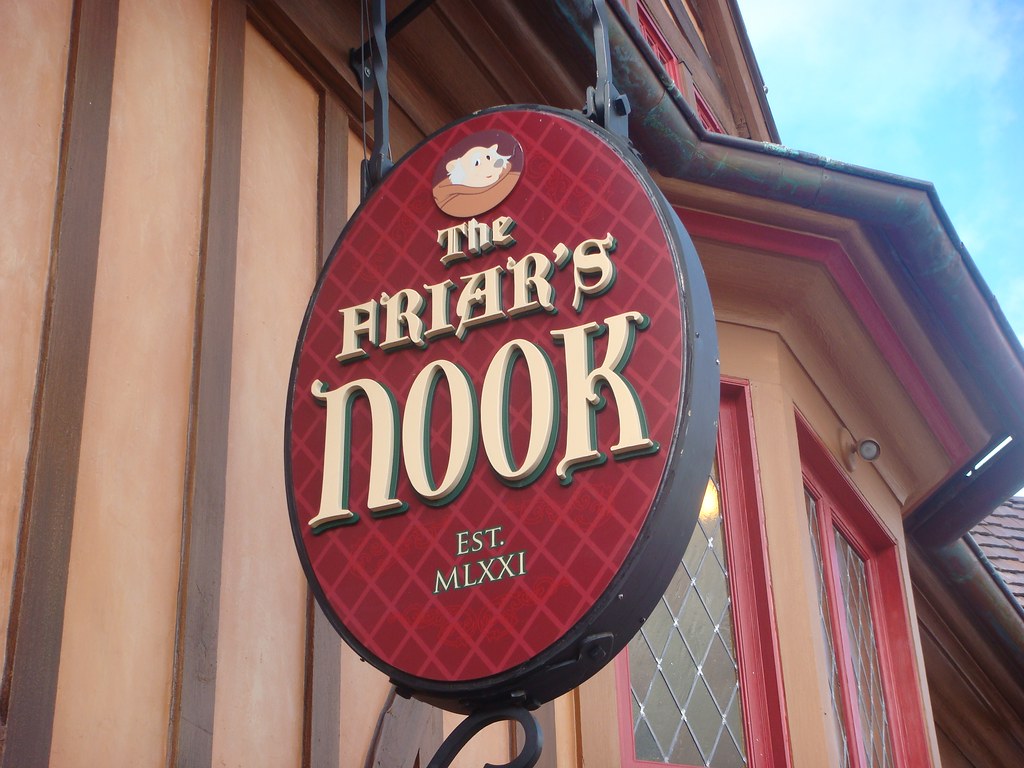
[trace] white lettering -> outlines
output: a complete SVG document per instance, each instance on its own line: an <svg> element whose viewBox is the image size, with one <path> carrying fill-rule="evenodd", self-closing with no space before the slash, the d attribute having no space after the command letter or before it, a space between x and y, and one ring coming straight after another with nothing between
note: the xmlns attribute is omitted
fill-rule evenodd
<svg viewBox="0 0 1024 768"><path fill-rule="evenodd" d="M481 433L486 454L491 465L504 482L515 487L521 487L533 482L550 460L558 427L557 394L554 370L549 358L539 346L521 339L515 339L505 344L494 356L485 375L481 396ZM525 362L530 376L529 402L532 406L529 443L522 464L517 468L513 457L509 429L510 388L514 364L521 359Z"/></svg>
<svg viewBox="0 0 1024 768"><path fill-rule="evenodd" d="M317 534L333 526L356 523L360 517L349 509L349 496L351 428L351 413L353 401L362 395L368 399L373 424L370 474L367 506L371 513L382 516L404 512L408 505L394 497L397 485L397 432L398 406L391 394L381 383L368 379L360 379L346 384L334 391L327 391L326 387L319 379L313 383L311 390L314 397L327 406L327 418L324 460L324 474L319 513L308 522Z"/></svg>
<svg viewBox="0 0 1024 768"><path fill-rule="evenodd" d="M478 418L475 392L467 372L451 361L439 360L428 364L417 376L410 389L402 431L403 455L407 474L415 490L428 503L438 505L446 503L461 491L467 481L476 458ZM442 481L435 485L432 475L430 451L430 421L435 389L442 379L446 380L451 396L451 435L448 465Z"/></svg>
<svg viewBox="0 0 1024 768"><path fill-rule="evenodd" d="M596 414L606 405L601 388L610 390L616 402L619 421L619 442L611 447L612 453L619 459L656 451L659 444L649 439L645 414L634 388L622 374L632 352L636 331L645 329L650 321L639 312L627 312L605 319L606 325L592 322L568 329L551 331L551 335L565 348L567 392L567 430L565 455L556 468L556 474L564 485L571 482L573 472L584 467L604 463L605 455L597 449L597 431ZM608 331L608 339L604 363L595 368L593 340Z"/></svg>

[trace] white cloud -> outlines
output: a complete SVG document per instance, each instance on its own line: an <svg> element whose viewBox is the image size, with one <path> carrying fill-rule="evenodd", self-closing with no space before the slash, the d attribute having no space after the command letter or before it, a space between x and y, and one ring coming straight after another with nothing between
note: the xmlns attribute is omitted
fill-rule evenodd
<svg viewBox="0 0 1024 768"><path fill-rule="evenodd" d="M877 131L889 125L904 126L924 103L945 98L965 86L976 96L974 108L978 108L987 93L1009 75L1024 23L1024 9L1018 3L1003 7L993 0L866 0L856 3L838 0L741 0L741 9L770 93L769 99L777 111L812 116L830 122L834 129Z"/></svg>

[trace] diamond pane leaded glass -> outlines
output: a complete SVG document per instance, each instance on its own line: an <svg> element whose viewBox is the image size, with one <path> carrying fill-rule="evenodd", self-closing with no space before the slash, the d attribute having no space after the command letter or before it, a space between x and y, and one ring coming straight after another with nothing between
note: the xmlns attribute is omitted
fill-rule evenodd
<svg viewBox="0 0 1024 768"><path fill-rule="evenodd" d="M709 480L698 522L680 565L664 596L629 646L630 678L636 759L647 761L715 768L741 768L747 764L741 715L740 692L732 625L724 536L716 465Z"/></svg>
<svg viewBox="0 0 1024 768"><path fill-rule="evenodd" d="M864 562L841 533L837 529L834 534L845 612L846 626L850 642L850 650L858 701L864 749L870 768L886 768L893 765L892 748L889 733L888 718L882 688L874 626L871 614Z"/></svg>
<svg viewBox="0 0 1024 768"><path fill-rule="evenodd" d="M815 572L822 631L827 652L829 669L829 684L832 708L835 714L834 723L834 733L840 757L840 768L847 768L850 764L849 746L847 741L845 719L841 702L841 685L829 614L829 600L824 572L824 561L821 553L817 507L814 497L805 490L805 506L811 533L811 543L816 567Z"/></svg>

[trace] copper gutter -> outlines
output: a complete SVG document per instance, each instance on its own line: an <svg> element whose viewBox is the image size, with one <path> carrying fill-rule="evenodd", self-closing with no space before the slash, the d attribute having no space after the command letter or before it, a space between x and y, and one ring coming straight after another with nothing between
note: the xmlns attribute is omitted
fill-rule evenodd
<svg viewBox="0 0 1024 768"><path fill-rule="evenodd" d="M978 629L988 642L999 650L998 657L1009 670L1015 673L1017 680L1024 679L1024 611L972 538L969 534L944 547L920 551L931 569L958 599L962 610L975 621Z"/></svg>

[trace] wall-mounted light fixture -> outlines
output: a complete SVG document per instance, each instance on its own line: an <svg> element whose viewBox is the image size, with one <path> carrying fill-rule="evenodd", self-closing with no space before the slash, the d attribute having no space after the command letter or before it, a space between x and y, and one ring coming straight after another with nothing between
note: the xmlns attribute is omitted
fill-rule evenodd
<svg viewBox="0 0 1024 768"><path fill-rule="evenodd" d="M843 454L843 461L848 471L853 471L859 458L870 463L877 461L881 454L881 447L879 442L872 438L855 439L849 431L844 429L842 438Z"/></svg>
<svg viewBox="0 0 1024 768"><path fill-rule="evenodd" d="M856 448L856 452L859 457L869 462L874 462L880 457L881 451L880 445L876 440L869 438L865 438L858 442Z"/></svg>

